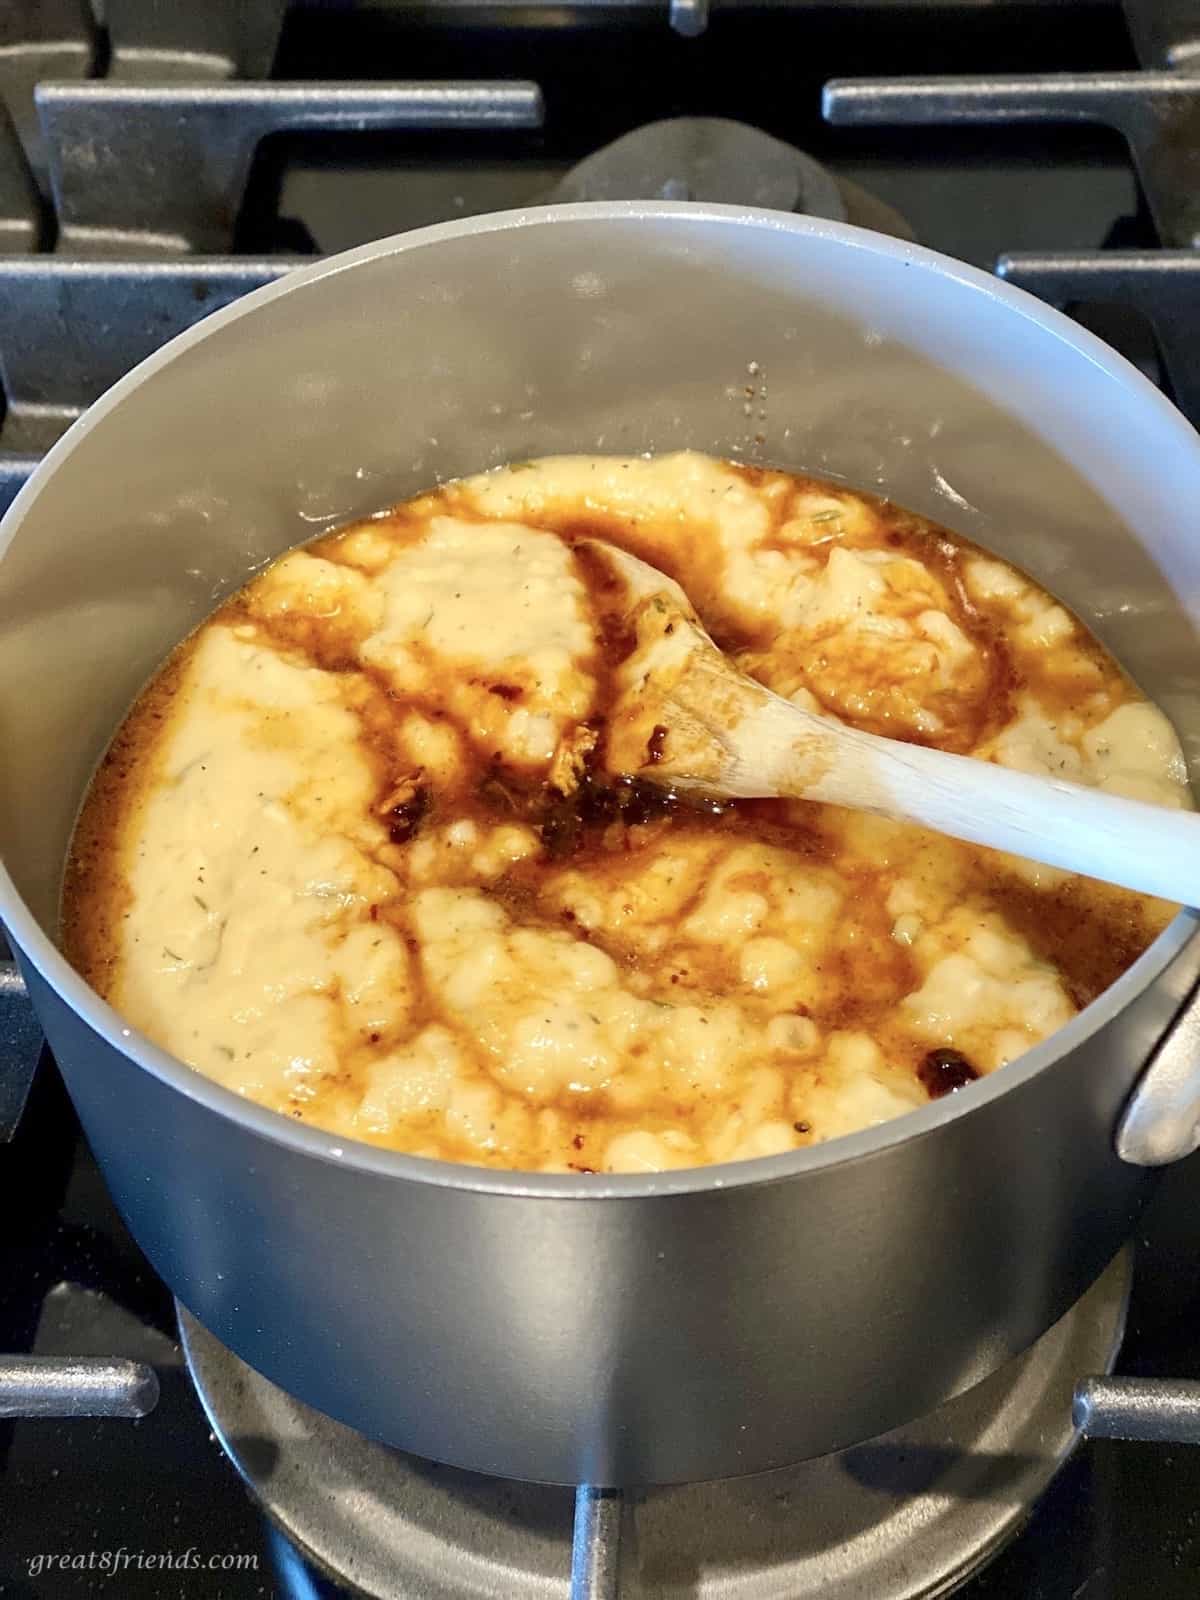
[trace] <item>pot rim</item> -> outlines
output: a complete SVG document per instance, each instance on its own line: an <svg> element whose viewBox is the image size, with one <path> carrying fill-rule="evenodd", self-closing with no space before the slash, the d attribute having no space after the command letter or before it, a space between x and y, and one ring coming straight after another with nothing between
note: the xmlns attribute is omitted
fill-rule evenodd
<svg viewBox="0 0 1200 1600"><path fill-rule="evenodd" d="M787 1154L647 1175L534 1173L479 1167L413 1156L330 1133L261 1106L204 1076L133 1029L74 970L28 909L0 858L0 917L20 952L81 1019L111 1046L180 1094L272 1142L348 1169L455 1190L560 1200L634 1199L748 1187L777 1182L871 1157L893 1146L932 1135L961 1117L980 1114L994 1101L1018 1090L1068 1052L1083 1045L1157 978L1197 933L1200 914L1184 909L1120 978L1063 1027L1014 1062L927 1106L864 1130ZM471 236L566 224L640 220L762 229L796 238L831 241L955 283L1004 306L1041 335L1067 345L1122 388L1155 423L1193 453L1200 486L1200 439L1182 415L1133 365L1066 316L1002 280L924 247L851 225L750 207L672 202L584 202L490 213L390 236L298 268L199 321L140 363L96 400L45 455L0 522L0 561L47 481L75 448L125 397L198 342L265 304L365 262Z"/></svg>

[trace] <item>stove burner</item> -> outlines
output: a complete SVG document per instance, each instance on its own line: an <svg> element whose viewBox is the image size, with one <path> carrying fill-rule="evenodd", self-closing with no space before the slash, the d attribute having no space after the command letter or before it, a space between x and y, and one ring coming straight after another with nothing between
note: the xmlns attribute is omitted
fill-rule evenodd
<svg viewBox="0 0 1200 1600"><path fill-rule="evenodd" d="M634 1536L623 1542L639 1576L627 1572L627 1589L645 1596L685 1593L699 1600L751 1600L784 1594L796 1600L911 1600L948 1594L1014 1534L1079 1437L1071 1419L1073 1389L1081 1376L1110 1370L1121 1340L1131 1278L1131 1254L1126 1250L1069 1313L1030 1350L981 1384L925 1419L847 1451L759 1477L644 1491L633 1497ZM392 1451L306 1407L249 1369L180 1307L179 1322L187 1363L211 1425L244 1479L288 1538L322 1568L365 1596L421 1595L424 1600L460 1600L462 1594L568 1596L572 1545L572 1490L476 1476Z"/></svg>
<svg viewBox="0 0 1200 1600"><path fill-rule="evenodd" d="M804 153L752 126L724 118L686 117L645 124L585 157L543 198L546 203L573 201L660 199L757 206L867 226L911 240L915 235L899 214L847 180L841 179Z"/></svg>

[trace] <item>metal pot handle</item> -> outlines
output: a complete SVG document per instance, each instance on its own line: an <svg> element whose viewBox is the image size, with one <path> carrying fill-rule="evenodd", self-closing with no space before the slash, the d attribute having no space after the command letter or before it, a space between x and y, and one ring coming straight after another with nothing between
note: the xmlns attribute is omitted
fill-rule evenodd
<svg viewBox="0 0 1200 1600"><path fill-rule="evenodd" d="M1151 1167L1176 1162L1200 1148L1200 982L1189 993L1157 1047L1129 1097L1116 1129L1115 1146L1118 1157L1131 1164Z"/></svg>

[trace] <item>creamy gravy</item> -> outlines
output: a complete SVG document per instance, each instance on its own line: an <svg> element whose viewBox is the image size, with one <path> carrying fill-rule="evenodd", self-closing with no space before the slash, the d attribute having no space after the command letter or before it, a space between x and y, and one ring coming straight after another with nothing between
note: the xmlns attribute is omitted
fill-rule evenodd
<svg viewBox="0 0 1200 1600"><path fill-rule="evenodd" d="M609 538L680 580L710 632L747 672L799 703L867 729L1176 806L1191 804L1176 735L1073 616L1019 572L912 514L834 485L684 454L655 459L571 458L528 463L455 484L285 555L186 640L132 711L99 772L80 820L65 893L65 947L86 975L128 1020L198 1070L256 1101L347 1136L442 1159L537 1170L648 1171L773 1154L878 1123L1002 1066L1064 1023L1134 960L1170 917L1170 906L897 824L798 801L666 806L645 786L578 785L603 738L605 703L622 651L575 536Z"/></svg>

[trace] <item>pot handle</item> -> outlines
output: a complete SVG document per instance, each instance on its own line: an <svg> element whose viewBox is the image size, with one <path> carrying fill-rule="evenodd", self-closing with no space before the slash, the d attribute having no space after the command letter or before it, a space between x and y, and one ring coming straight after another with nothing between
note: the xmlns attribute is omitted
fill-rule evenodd
<svg viewBox="0 0 1200 1600"><path fill-rule="evenodd" d="M1200 1148L1200 982L1193 987L1157 1047L1127 1101L1118 1124L1115 1139L1116 1154L1124 1161L1138 1166L1156 1167L1177 1161Z"/></svg>

